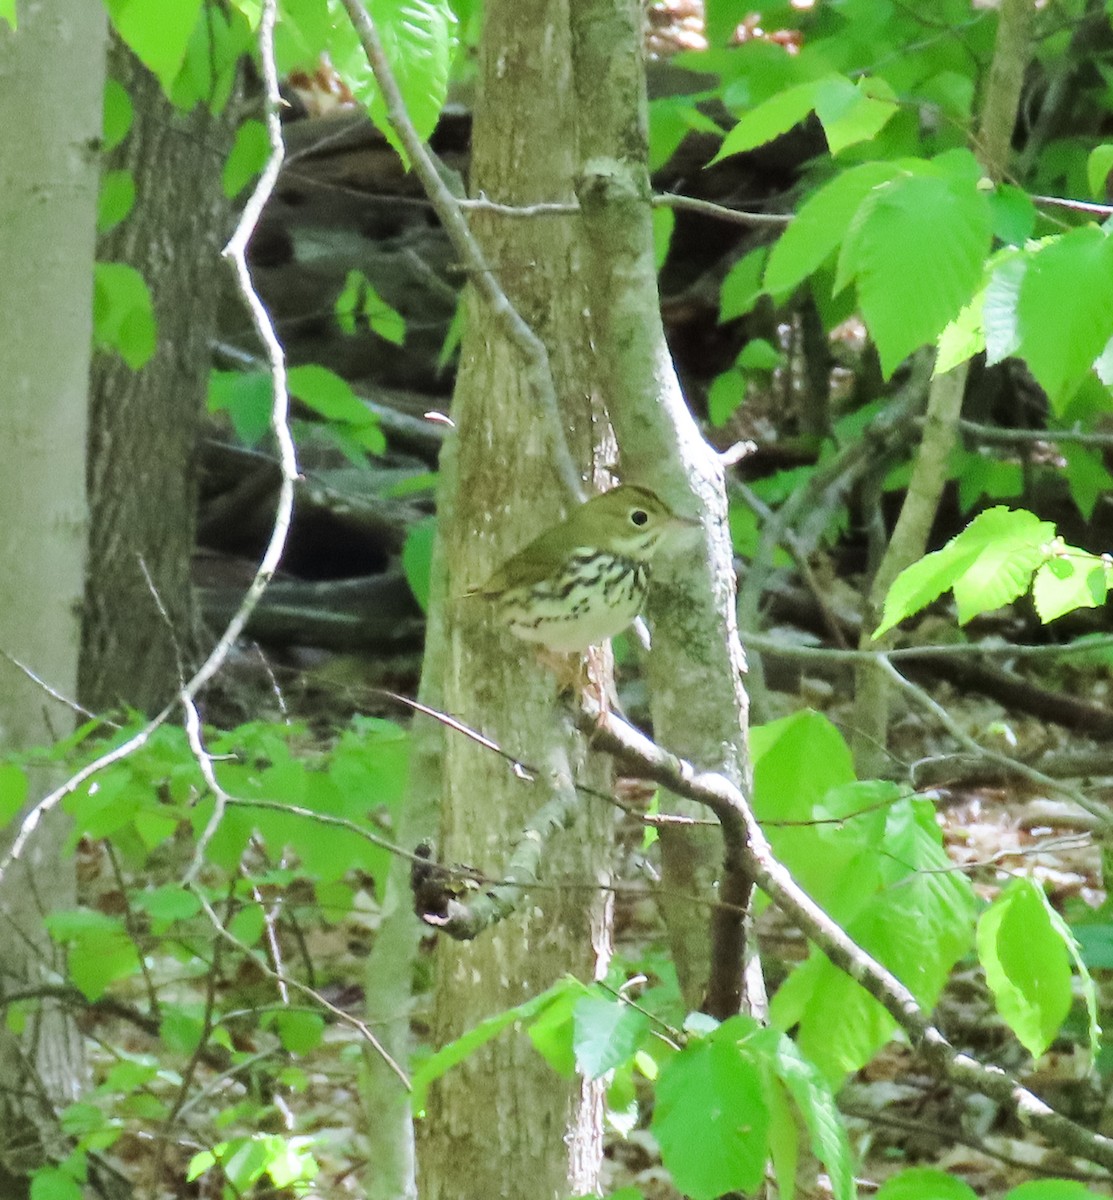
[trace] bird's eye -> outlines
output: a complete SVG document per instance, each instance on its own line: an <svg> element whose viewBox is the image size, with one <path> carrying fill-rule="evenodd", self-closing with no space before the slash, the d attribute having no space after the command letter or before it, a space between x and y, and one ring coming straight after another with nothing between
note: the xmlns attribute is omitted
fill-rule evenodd
<svg viewBox="0 0 1113 1200"><path fill-rule="evenodd" d="M630 515L630 518L633 524L638 527L644 526L649 519L648 514L645 510L639 509L633 509Z"/></svg>

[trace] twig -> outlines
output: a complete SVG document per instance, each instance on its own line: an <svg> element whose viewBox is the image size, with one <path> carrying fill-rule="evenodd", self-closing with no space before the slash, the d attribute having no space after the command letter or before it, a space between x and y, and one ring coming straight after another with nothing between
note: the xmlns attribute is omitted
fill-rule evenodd
<svg viewBox="0 0 1113 1200"><path fill-rule="evenodd" d="M569 452L546 346L510 302L467 223L457 198L450 191L429 150L413 126L375 24L360 0L341 0L359 37L386 106L387 117L463 265L470 283L488 304L492 318L498 322L529 365L529 380L546 413L558 473L572 495L579 501L585 497L583 481Z"/></svg>
<svg viewBox="0 0 1113 1200"><path fill-rule="evenodd" d="M793 219L791 214L758 213L735 209L703 199L670 193L654 194L651 201L652 207L662 207L685 211L692 211L730 223L740 224L752 227L771 226L782 228L790 224Z"/></svg>
<svg viewBox="0 0 1113 1200"><path fill-rule="evenodd" d="M927 711L962 745L974 753L1007 767L1009 771L1026 779L1042 788L1046 788L1065 796L1101 821L1108 828L1113 826L1113 808L1091 798L1081 791L1034 768L999 752L983 747L960 727L945 709L926 692L901 674L889 661L879 655L876 661L882 671L914 700L917 705Z"/></svg>
<svg viewBox="0 0 1113 1200"><path fill-rule="evenodd" d="M30 668L12 655L6 650L0 649L0 655L55 701L69 708L78 715L88 719L104 719L82 706L73 699L63 694L47 683ZM106 722L116 728L120 727L115 722Z"/></svg>
<svg viewBox="0 0 1113 1200"><path fill-rule="evenodd" d="M329 1001L319 992L298 980L275 971L267 961L225 927L207 899L195 884L186 885L197 899L219 936L233 946L248 959L267 977L278 983L283 982L291 989L297 991L328 1011L341 1022L356 1030L368 1043L398 1078L407 1091L412 1090L409 1078L371 1030L365 1023Z"/></svg>

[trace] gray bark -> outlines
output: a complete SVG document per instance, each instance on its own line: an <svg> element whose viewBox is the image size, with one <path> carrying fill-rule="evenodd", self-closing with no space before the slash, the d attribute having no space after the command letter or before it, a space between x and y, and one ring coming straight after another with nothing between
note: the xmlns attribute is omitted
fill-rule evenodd
<svg viewBox="0 0 1113 1200"><path fill-rule="evenodd" d="M4 459L0 483L0 646L64 696L76 693L86 532L85 451L100 123L104 68L105 16L100 0L26 0L20 6L18 32L0 22L0 108L16 115L0 144L0 302L6 326L0 344L0 423ZM0 1193L16 1196L25 1189L27 1172L59 1151L54 1109L75 1099L80 1079L80 1041L60 1011L45 1004L22 1037L0 1037ZM48 821L21 861L12 865L0 885L0 990L33 984L61 967L41 925L45 912L73 904L74 876L62 857L63 825ZM0 750L47 743L72 727L72 712L6 659L0 661Z"/></svg>

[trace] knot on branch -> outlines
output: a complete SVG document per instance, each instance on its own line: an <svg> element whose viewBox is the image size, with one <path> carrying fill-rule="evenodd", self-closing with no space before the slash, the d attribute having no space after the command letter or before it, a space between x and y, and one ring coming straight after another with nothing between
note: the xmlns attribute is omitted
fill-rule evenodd
<svg viewBox="0 0 1113 1200"><path fill-rule="evenodd" d="M587 216L598 215L605 207L621 204L649 205L652 201L646 172L618 159L606 157L597 157L586 161L577 183L577 195L582 209Z"/></svg>

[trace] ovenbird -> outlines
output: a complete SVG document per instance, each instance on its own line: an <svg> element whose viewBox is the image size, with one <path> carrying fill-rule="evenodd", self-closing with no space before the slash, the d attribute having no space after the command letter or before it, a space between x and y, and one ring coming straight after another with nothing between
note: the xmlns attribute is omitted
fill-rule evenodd
<svg viewBox="0 0 1113 1200"><path fill-rule="evenodd" d="M492 601L502 622L518 637L561 654L578 653L623 631L637 616L647 598L650 562L667 537L699 522L678 517L656 494L639 486L623 485L584 502L561 523L546 531L502 565L485 584L470 593Z"/></svg>

